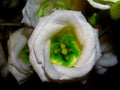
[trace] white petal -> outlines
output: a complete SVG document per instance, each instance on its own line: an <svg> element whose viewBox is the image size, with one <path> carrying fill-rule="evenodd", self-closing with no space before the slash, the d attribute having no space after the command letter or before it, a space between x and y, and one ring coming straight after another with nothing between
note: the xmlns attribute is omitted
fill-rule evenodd
<svg viewBox="0 0 120 90"><path fill-rule="evenodd" d="M98 64L104 67L107 67L116 65L118 63L116 55L115 55L111 52L107 52L109 53L104 54L102 58L101 57L99 61L98 59L97 65Z"/></svg>
<svg viewBox="0 0 120 90"><path fill-rule="evenodd" d="M38 21L38 17L36 17L35 13L36 15L36 10L40 7L40 3L44 1L45 0L27 0L26 4L22 11L23 17L21 22L27 24L27 25L35 27Z"/></svg>
<svg viewBox="0 0 120 90"><path fill-rule="evenodd" d="M22 30L24 29L21 29L17 31L11 35L9 40L8 43L9 54L10 64L13 64L17 67L22 71L26 69L28 69L28 65L27 65L23 62L22 61L19 57L18 59L18 55L24 46L27 42L27 38L26 40L25 36L22 35Z"/></svg>
<svg viewBox="0 0 120 90"><path fill-rule="evenodd" d="M110 6L108 5L98 3L92 0L87 0L93 7L104 10L110 9Z"/></svg>
<svg viewBox="0 0 120 90"><path fill-rule="evenodd" d="M105 1L107 1L116 2L120 0L102 0Z"/></svg>
<svg viewBox="0 0 120 90"><path fill-rule="evenodd" d="M40 32L39 35L34 43L34 46L33 46L37 60L38 60L38 62L44 61L44 55L43 57L44 51L43 53L44 47L44 46L47 40L51 38L50 37L56 33L56 32L60 31L60 28L63 28L63 25L52 24L48 24L47 26L46 24L46 28L45 26L42 31L41 30L41 34ZM40 38L40 36L41 36L41 37Z"/></svg>
<svg viewBox="0 0 120 90"><path fill-rule="evenodd" d="M42 81L48 81L48 79L46 77L43 65L43 63L39 64L36 59L34 52L34 50L32 48L30 51L30 61L34 69Z"/></svg>
<svg viewBox="0 0 120 90"><path fill-rule="evenodd" d="M96 72L101 75L105 73L107 70L107 68L102 67L104 66L96 65L95 68Z"/></svg>
<svg viewBox="0 0 120 90"><path fill-rule="evenodd" d="M73 68L69 68L57 65L54 65L54 66L57 70L57 71L63 75L63 77L66 76L71 78L75 78L82 77L88 73L92 68L95 63L95 50L94 50L92 55L89 60L89 62L83 63L82 64L80 67ZM63 78L66 79L68 78Z"/></svg>
<svg viewBox="0 0 120 90"><path fill-rule="evenodd" d="M60 75L53 66L50 61L50 40L46 42L44 54L44 58L45 62L44 67L46 72L49 76L51 78L54 80L57 80L62 77Z"/></svg>
<svg viewBox="0 0 120 90"><path fill-rule="evenodd" d="M20 29L12 34L11 33L10 37L8 41L8 54L9 52L8 59L8 66L10 71L16 79L18 82L18 83L22 83L20 82L23 81L26 79L28 79L31 74L29 72L29 67L30 65L23 62L21 58L18 57L18 56L20 52L27 42L27 41L26 37L22 34L23 30L27 29L26 28L22 28Z"/></svg>

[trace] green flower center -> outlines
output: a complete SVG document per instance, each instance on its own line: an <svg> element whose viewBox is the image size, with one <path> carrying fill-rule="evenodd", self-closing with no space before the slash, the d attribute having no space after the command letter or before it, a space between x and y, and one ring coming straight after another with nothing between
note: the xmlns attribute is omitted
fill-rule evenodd
<svg viewBox="0 0 120 90"><path fill-rule="evenodd" d="M26 63L30 64L29 57L29 49L27 44L26 44L21 51L19 55L20 58L22 58L22 60Z"/></svg>
<svg viewBox="0 0 120 90"><path fill-rule="evenodd" d="M78 58L80 55L82 47L81 46L79 42L78 41L77 37L75 33L75 28L69 25L65 27L60 30L61 31L56 34L51 38L50 53L50 59L53 64L56 64L68 67L74 67L76 62L77 62Z"/></svg>
<svg viewBox="0 0 120 90"><path fill-rule="evenodd" d="M30 64L29 69L28 73L29 72L31 74L35 73L34 72L34 70L32 66L31 65L29 58L29 49L27 44L26 44L21 51L18 56L18 57L22 59L24 63L29 64Z"/></svg>
<svg viewBox="0 0 120 90"><path fill-rule="evenodd" d="M59 9L69 9L69 6L65 0L45 0L44 2L40 4L40 8L38 9L37 13L36 13L38 17L42 17L48 15L54 11L54 10Z"/></svg>

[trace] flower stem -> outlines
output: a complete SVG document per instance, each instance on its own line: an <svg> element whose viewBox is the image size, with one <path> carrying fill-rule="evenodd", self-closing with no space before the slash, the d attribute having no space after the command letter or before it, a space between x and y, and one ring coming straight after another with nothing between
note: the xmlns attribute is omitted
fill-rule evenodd
<svg viewBox="0 0 120 90"><path fill-rule="evenodd" d="M106 34L108 31L109 33L110 27L109 25L107 28L104 28L106 29L99 34L99 38L100 38Z"/></svg>

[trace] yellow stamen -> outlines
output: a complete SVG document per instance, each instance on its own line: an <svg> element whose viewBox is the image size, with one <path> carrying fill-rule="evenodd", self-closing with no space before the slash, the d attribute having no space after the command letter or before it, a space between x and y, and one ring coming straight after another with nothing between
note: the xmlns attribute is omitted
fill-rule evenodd
<svg viewBox="0 0 120 90"><path fill-rule="evenodd" d="M60 44L61 49L64 49L65 48L65 44Z"/></svg>
<svg viewBox="0 0 120 90"><path fill-rule="evenodd" d="M62 49L62 53L63 55L67 55L67 49L63 48L65 49Z"/></svg>
<svg viewBox="0 0 120 90"><path fill-rule="evenodd" d="M68 56L64 56L64 59L67 60L69 59Z"/></svg>

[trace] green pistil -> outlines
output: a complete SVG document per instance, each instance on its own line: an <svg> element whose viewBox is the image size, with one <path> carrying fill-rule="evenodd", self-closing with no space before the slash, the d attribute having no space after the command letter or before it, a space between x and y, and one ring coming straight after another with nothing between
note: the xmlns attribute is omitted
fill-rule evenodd
<svg viewBox="0 0 120 90"><path fill-rule="evenodd" d="M70 49L72 48L68 49L68 53L72 54L70 53L72 53L72 49Z"/></svg>
<svg viewBox="0 0 120 90"><path fill-rule="evenodd" d="M21 51L19 55L20 59L21 57L22 59L25 63L30 63L29 58L29 51L27 43Z"/></svg>
<svg viewBox="0 0 120 90"><path fill-rule="evenodd" d="M77 39L75 32L75 28L69 25L64 28L59 31L61 32L59 32L51 38L50 54L50 59L51 63L56 64L67 67L73 67L76 63L78 59L79 55L80 57L81 50L81 46Z"/></svg>

